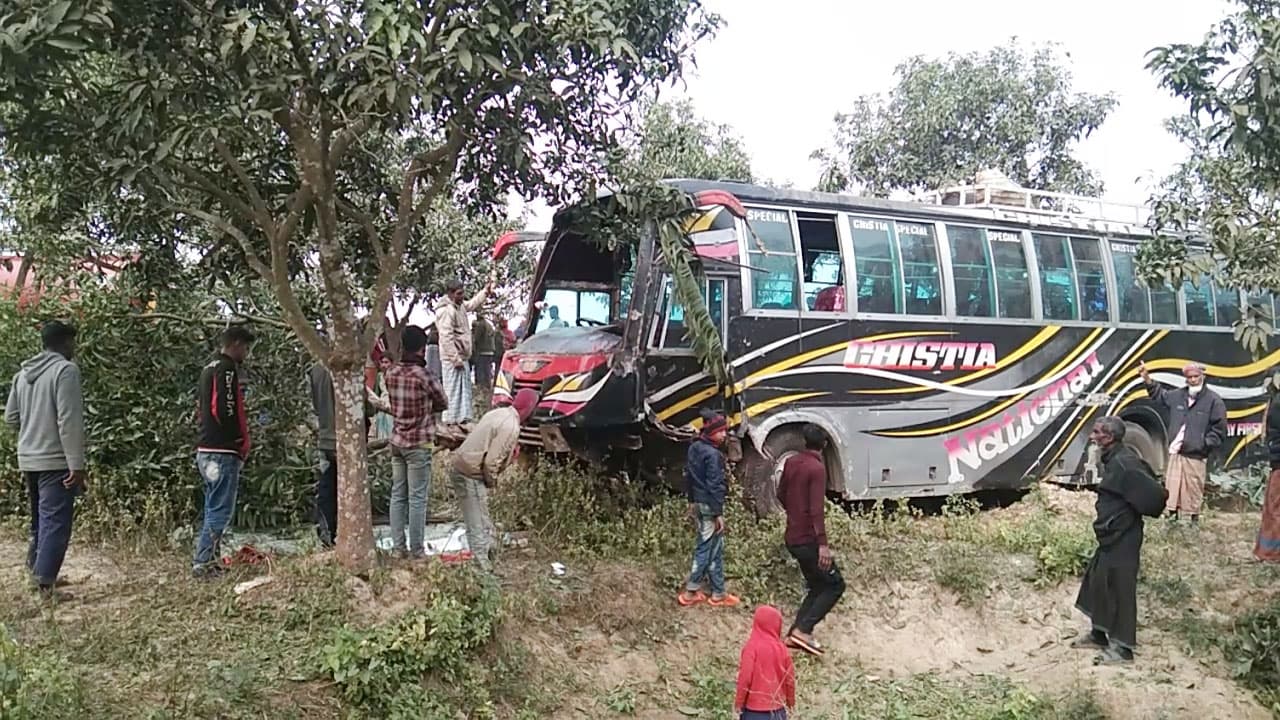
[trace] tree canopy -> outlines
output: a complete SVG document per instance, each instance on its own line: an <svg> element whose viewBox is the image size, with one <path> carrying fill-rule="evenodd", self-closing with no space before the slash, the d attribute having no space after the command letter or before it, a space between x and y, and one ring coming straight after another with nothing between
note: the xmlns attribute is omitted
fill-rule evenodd
<svg viewBox="0 0 1280 720"><path fill-rule="evenodd" d="M419 252L423 222L442 197L483 210L514 192L560 202L600 173L619 143L609 118L683 70L693 45L718 23L696 0L503 0L412 3L378 0L17 0L0 20L0 143L11 172L57 178L58 194L116 210L133 202L154 231L136 236L146 252L185 242L207 257L226 250L270 286L291 329L310 353L333 370L337 403L342 532L337 554L353 569L368 567L373 557L361 416L361 367L410 252ZM292 280L309 266L321 291L317 318L306 309ZM363 305L374 320L361 330L357 313ZM330 328L326 337L315 330L320 321Z"/></svg>
<svg viewBox="0 0 1280 720"><path fill-rule="evenodd" d="M1074 145L1099 127L1116 104L1111 94L1096 94L1074 91L1069 66L1051 45L1027 52L1015 41L984 53L950 54L941 59L910 58L895 69L897 83L887 95L876 94L859 97L850 111L836 116L833 143L812 154L822 165L820 189L831 191L855 190L882 197L894 191L923 191L971 181L982 170L997 169L1023 186L1036 189L1088 194L1101 193L1101 179L1073 155Z"/></svg>
<svg viewBox="0 0 1280 720"><path fill-rule="evenodd" d="M1280 3L1273 0L1238 0L1236 11L1212 27L1200 43L1168 45L1151 50L1148 65L1163 87L1187 102L1187 113L1170 121L1169 127L1186 145L1190 156L1160 185L1153 199L1155 237L1142 247L1138 260L1147 281L1153 284L1214 283L1221 287L1246 291L1252 299L1236 328L1236 338L1256 352L1264 349L1275 328L1270 304L1257 302L1262 291L1280 292L1280 60L1272 50L1280 44Z"/></svg>
<svg viewBox="0 0 1280 720"><path fill-rule="evenodd" d="M688 99L673 102L654 101L645 105L641 113L639 126L630 136L628 158L640 171L654 178L689 178L722 181L753 182L750 158L741 140L729 125L713 123L698 115Z"/></svg>

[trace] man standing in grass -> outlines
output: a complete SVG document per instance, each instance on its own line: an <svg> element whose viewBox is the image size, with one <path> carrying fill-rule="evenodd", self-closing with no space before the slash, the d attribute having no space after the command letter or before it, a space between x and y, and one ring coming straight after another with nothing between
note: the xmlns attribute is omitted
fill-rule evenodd
<svg viewBox="0 0 1280 720"><path fill-rule="evenodd" d="M435 414L449 406L438 380L425 368L426 333L420 326L405 327L402 340L401 359L387 371L385 380L394 423L390 441L392 458L392 492L390 504L390 521L392 537L396 550L415 558L423 557L432 457L431 443L435 440ZM406 524L408 531L408 545L406 549Z"/></svg>
<svg viewBox="0 0 1280 720"><path fill-rule="evenodd" d="M808 591L797 612L795 621L787 636L787 644L816 656L823 655L822 646L814 639L813 632L816 625L822 621L842 596L846 586L828 544L825 528L825 514L827 474L822 454L826 444L826 434L815 424L806 424L802 431L806 450L789 458L784 466L777 491L777 498L786 511L786 527L784 540L790 554L796 559L808 587Z"/></svg>
<svg viewBox="0 0 1280 720"><path fill-rule="evenodd" d="M83 402L80 373L74 362L76 328L54 320L46 324L41 331L43 351L23 363L12 383L6 406L6 422L17 430L18 465L26 480L31 508L30 537L26 564L42 598L50 600L70 600L70 594L55 589L72 533L75 497L87 488Z"/></svg>
<svg viewBox="0 0 1280 720"><path fill-rule="evenodd" d="M1185 513L1193 525L1197 523L1203 499L1208 456L1226 440L1228 431L1225 405L1221 397L1206 386L1204 365L1192 363L1183 368L1185 388L1169 389L1152 381L1144 362L1139 369L1150 399L1168 410L1168 427L1173 439L1168 449L1169 459L1164 480L1169 494L1167 513L1175 521Z"/></svg>
<svg viewBox="0 0 1280 720"><path fill-rule="evenodd" d="M1103 466L1102 478L1097 488L1095 531L1098 547L1086 570L1075 606L1091 620L1092 631L1071 642L1072 648L1101 650L1094 664L1119 664L1132 662L1136 639L1137 613L1137 586L1144 525L1143 516L1160 517L1168 491L1161 486L1150 467L1131 449L1122 442L1127 428L1120 418L1109 416L1097 420L1090 434L1090 440L1100 449Z"/></svg>
<svg viewBox="0 0 1280 720"><path fill-rule="evenodd" d="M232 325L223 333L221 353L204 368L200 376L197 397L200 434L196 457L196 465L203 482L204 498L203 523L197 539L193 562L193 574L198 577L211 577L220 574L220 541L234 514L239 478L251 447L239 371L256 337L247 328Z"/></svg>
<svg viewBox="0 0 1280 720"><path fill-rule="evenodd" d="M725 441L727 434L727 420L722 414L707 413L699 436L690 444L684 475L689 504L689 516L696 525L696 542L691 571L688 577L685 588L677 597L678 604L686 607L705 602L714 607L732 607L739 604L739 598L726 592L724 560L724 540L726 528L724 516L727 488L723 457L718 449ZM704 581L709 583L712 595L708 598L702 590Z"/></svg>

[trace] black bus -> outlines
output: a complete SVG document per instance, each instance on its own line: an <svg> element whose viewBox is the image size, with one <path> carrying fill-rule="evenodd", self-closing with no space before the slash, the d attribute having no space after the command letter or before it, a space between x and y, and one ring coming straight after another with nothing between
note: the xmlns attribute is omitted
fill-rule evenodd
<svg viewBox="0 0 1280 720"><path fill-rule="evenodd" d="M499 397L526 386L543 392L540 408L522 433L522 443L546 452L566 453L655 475L677 475L683 461L683 443L700 424L700 408L727 411L739 438L746 481L765 506L782 460L802 447L799 427L814 422L828 433L829 490L850 499L902 498L1020 487L1043 478L1090 484L1097 474L1087 440L1089 421L1110 413L1126 419L1130 444L1159 471L1164 468L1169 437L1163 413L1148 401L1138 373L1142 360L1157 381L1180 387L1182 366L1194 360L1207 366L1208 383L1227 403L1230 436L1213 465L1236 465L1257 460L1266 380L1280 350L1255 361L1234 341L1231 328L1246 301L1273 303L1203 283L1149 290L1135 279L1135 250L1147 231L1136 208L1117 220L1116 207L1096 200L1027 190L1003 183L951 189L925 202L901 202L728 183L674 180L672 185L699 198L701 214L687 228L705 268L704 299L723 340L733 377L731 387L717 387L695 358L660 258L651 242L611 251L566 227L561 213L546 236L525 323L528 334L504 362L494 391Z"/></svg>

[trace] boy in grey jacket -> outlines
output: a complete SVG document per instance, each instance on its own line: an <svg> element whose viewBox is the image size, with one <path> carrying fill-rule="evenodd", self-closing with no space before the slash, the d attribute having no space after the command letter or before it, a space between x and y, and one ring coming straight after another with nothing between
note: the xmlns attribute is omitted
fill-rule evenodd
<svg viewBox="0 0 1280 720"><path fill-rule="evenodd" d="M70 594L54 590L72 533L75 497L87 488L83 402L79 369L74 363L76 328L54 320L42 328L43 351L25 362L13 380L7 402L5 420L18 431L18 462L27 482L32 514L27 564L43 598L68 601Z"/></svg>

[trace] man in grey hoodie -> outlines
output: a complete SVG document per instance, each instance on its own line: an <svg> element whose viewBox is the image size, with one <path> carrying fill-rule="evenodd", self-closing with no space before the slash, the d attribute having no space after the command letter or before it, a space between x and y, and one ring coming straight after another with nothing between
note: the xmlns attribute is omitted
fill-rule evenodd
<svg viewBox="0 0 1280 720"><path fill-rule="evenodd" d="M5 420L18 431L18 465L27 482L32 514L27 564L41 595L47 599L66 600L71 596L55 589L72 533L75 497L86 489L85 436L80 371L74 363L76 328L54 320L42 328L43 351L23 363L12 383L6 406Z"/></svg>

